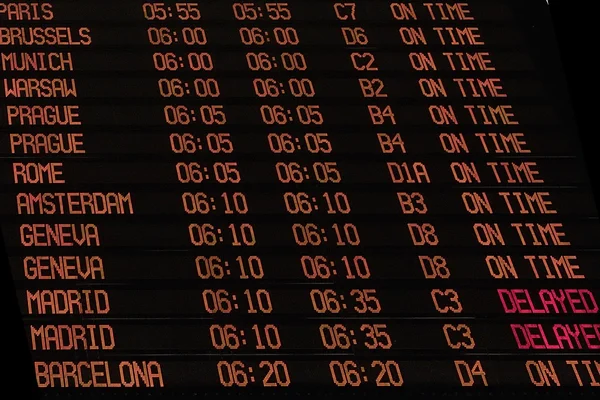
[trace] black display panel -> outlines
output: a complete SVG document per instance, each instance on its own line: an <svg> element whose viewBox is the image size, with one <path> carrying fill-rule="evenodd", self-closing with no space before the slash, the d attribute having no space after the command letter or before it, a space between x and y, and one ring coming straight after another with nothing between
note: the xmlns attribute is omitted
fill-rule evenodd
<svg viewBox="0 0 600 400"><path fill-rule="evenodd" d="M192 394L302 396L351 392L368 396L487 389L597 391L600 384L599 256L600 230L592 189L552 47L533 32L520 2L504 0L451 2L393 1L179 2L65 1L0 3L1 134L0 211L2 235L31 360L28 367L44 397L139 394L188 396Z"/></svg>

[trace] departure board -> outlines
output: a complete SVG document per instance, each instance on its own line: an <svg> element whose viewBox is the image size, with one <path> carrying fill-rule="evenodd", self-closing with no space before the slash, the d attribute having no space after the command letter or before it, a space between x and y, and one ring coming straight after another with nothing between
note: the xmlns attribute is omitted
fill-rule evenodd
<svg viewBox="0 0 600 400"><path fill-rule="evenodd" d="M349 0L221 1L40 0L0 2L0 208L1 230L31 359L30 371L41 394L55 398L68 394L108 393L119 399L129 394L285 394L346 393L399 396L412 391L512 389L597 391L600 386L600 254L600 222L561 77L551 65L552 37L542 43L522 13L525 1L494 0L434 1Z"/></svg>

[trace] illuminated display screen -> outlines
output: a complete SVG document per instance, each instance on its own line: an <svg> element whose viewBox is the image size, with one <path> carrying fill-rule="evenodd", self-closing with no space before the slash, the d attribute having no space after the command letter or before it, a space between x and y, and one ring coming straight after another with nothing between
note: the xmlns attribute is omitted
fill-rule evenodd
<svg viewBox="0 0 600 400"><path fill-rule="evenodd" d="M0 211L2 234L31 360L30 369L40 393L93 392L100 388L116 393L180 391L228 394L270 391L274 393L335 392L343 388L376 394L437 388L544 388L597 389L600 385L599 255L600 225L577 134L563 110L567 105L548 60L546 46L532 32L516 1L285 1L62 1L0 3L0 153Z"/></svg>

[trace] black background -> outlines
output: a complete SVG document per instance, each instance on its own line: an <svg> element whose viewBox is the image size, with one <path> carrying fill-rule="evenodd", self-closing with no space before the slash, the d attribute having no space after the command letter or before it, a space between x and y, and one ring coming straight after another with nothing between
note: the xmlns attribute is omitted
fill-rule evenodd
<svg viewBox="0 0 600 400"><path fill-rule="evenodd" d="M559 44L563 66L568 80L568 87L576 118L589 176L595 190L597 199L600 186L600 160L598 156L598 150L595 146L598 127L594 118L597 112L594 108L596 100L593 96L597 89L596 74L592 72L594 55L595 43L594 27L597 22L592 7L584 2L551 0L550 8L552 20ZM31 361L12 282L12 277L9 268L2 268L5 287L3 294L4 314L6 319L2 326L4 352L3 363L3 384L5 391L19 392L19 397L32 399L36 397L35 382L31 369ZM522 3L531 3L522 7L524 11L523 18L530 20L532 25L544 26L550 22L549 15L545 15L545 0L523 0ZM576 398L581 398L586 393L573 391L572 393L560 393L562 397L569 394ZM464 398L459 390L445 393L449 397ZM512 388L493 397L500 398L514 394ZM295 398L309 398L310 393L298 393L288 395ZM346 392L332 395L341 396L350 394ZM432 393L423 393L426 398ZM106 398L121 398L116 395ZM274 395L267 398L279 398ZM545 393L538 390L539 395ZM201 392L198 397L203 397ZM127 396L133 398L138 396Z"/></svg>

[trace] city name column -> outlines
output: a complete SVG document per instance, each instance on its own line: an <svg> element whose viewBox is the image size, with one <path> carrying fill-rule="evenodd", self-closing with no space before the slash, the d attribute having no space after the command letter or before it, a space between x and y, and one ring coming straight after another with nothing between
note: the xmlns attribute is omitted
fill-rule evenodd
<svg viewBox="0 0 600 400"><path fill-rule="evenodd" d="M0 19L7 25L0 28L0 65L4 76L1 90L6 102L2 124L8 125L8 140L2 140L10 149L2 149L12 155L10 176L14 189L11 194L19 224L6 224L8 253L21 264L22 276L15 276L15 281L25 281L18 293L30 348L32 352L36 382L39 388L66 387L128 387L150 385L163 386L160 364L153 362L123 361L117 364L101 360L101 352L115 350L117 341L111 325L96 323L95 318L109 314L111 309L109 291L98 288L97 281L106 279L103 259L97 254L103 237L92 216L110 214L133 214L133 205L130 193L103 192L69 187L69 159L86 157L83 110L78 101L80 79L73 78L77 62L71 50L93 45L92 29L86 26L68 26L55 22L56 17L69 18L57 15L54 5L49 3L2 3L0 7ZM94 281L90 285L80 281Z"/></svg>

